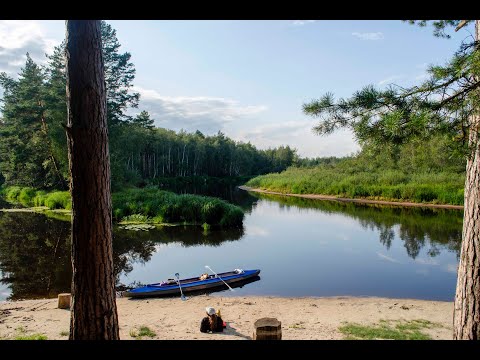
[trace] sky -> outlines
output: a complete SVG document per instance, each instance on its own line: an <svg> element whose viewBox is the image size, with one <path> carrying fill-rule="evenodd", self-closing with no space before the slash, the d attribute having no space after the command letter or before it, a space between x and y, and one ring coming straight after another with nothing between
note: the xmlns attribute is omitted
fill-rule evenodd
<svg viewBox="0 0 480 360"><path fill-rule="evenodd" d="M319 120L302 113L302 105L331 91L336 98L348 97L368 84L383 87L393 84L404 86L412 85L425 79L428 64L445 64L463 40L472 40L473 25L452 33L451 40L433 37L431 27L421 28L396 20L343 21L321 20L106 20L117 32L121 52L130 52L136 71L133 89L141 94L139 108L132 110L132 114L145 110L149 111L157 126L177 131L181 129L192 132L197 129L210 136L220 131L237 141L250 142L260 149L288 145L296 149L301 157L346 156L360 150L351 132L342 129L329 136L318 136L311 130ZM25 62L27 51L38 63L45 63L46 57L65 37L65 22L61 20L0 20L0 70L15 78Z"/></svg>

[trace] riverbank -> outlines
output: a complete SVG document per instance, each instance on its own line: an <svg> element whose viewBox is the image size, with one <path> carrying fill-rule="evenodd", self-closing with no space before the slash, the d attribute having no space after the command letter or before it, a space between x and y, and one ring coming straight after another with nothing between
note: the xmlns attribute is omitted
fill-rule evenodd
<svg viewBox="0 0 480 360"><path fill-rule="evenodd" d="M435 208L452 209L456 209L460 210L464 208L462 205L431 204L427 203L419 203L395 201L386 201L365 199L361 199L343 198L330 195L308 194L298 194L284 193L254 188L242 185L238 187L243 190L248 191L268 194L277 195L288 196L312 199L325 200L337 201L342 202L350 202L364 204L369 204L390 205L408 207L422 207Z"/></svg>
<svg viewBox="0 0 480 360"><path fill-rule="evenodd" d="M201 225L207 230L212 226L218 226L224 228L242 228L244 216L243 209L220 198L189 194L179 194L154 188L130 188L112 194L112 210L114 222L120 224L152 224L156 225L169 224L188 224ZM45 211L64 210L63 215L69 215L72 205L70 193L66 191L58 191L48 192L27 187L12 186L0 189L0 197L4 197L7 202L16 205L22 205L27 208L27 212L47 213Z"/></svg>
<svg viewBox="0 0 480 360"><path fill-rule="evenodd" d="M366 297L287 298L281 297L227 297L202 295L191 297L186 301L182 301L178 298L162 299L157 298L136 300L118 297L117 302L121 339L134 339L139 327L148 327L153 333L151 339L187 339L236 340L251 339L255 320L264 317L275 317L282 322L282 338L286 340L307 339L344 339L345 335L338 329L347 323L356 323L369 326L387 321L428 321L435 325L422 331L433 339L452 339L452 302ZM26 335L41 334L50 339L68 339L70 311L57 309L57 299L43 299L8 302L0 302L0 338L12 339L21 334ZM227 327L223 333L207 334L199 332L200 321L205 315L205 309L208 305L220 310Z"/></svg>

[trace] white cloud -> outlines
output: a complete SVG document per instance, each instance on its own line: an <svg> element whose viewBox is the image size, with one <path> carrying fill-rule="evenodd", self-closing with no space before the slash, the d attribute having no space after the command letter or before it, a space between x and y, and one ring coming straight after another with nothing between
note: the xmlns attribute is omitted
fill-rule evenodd
<svg viewBox="0 0 480 360"><path fill-rule="evenodd" d="M315 22L317 21L315 20L294 20L291 24L294 26L301 26L314 23Z"/></svg>
<svg viewBox="0 0 480 360"><path fill-rule="evenodd" d="M31 20L0 20L0 71L4 71L11 75L16 74L24 64L26 59L26 53L28 52L34 61L41 64L46 62L46 53L52 53L54 46L58 45L58 41L47 38L45 30L39 22Z"/></svg>
<svg viewBox="0 0 480 360"><path fill-rule="evenodd" d="M246 139L262 138L275 139L283 139L287 134L289 138L290 137L298 136L305 132L306 129L310 130L313 125L312 121L288 121L280 123L268 124L259 126L248 132L241 134Z"/></svg>
<svg viewBox="0 0 480 360"><path fill-rule="evenodd" d="M134 87L133 90L140 93L140 109L147 110L156 121L157 126L175 130L183 129L187 131L194 131L199 130L208 134L215 133L224 128L225 124L237 120L255 115L266 110L268 106L262 105L241 105L235 100L218 97L197 96L193 97L182 96L178 97L164 96L153 90L146 89L139 87Z"/></svg>
<svg viewBox="0 0 480 360"><path fill-rule="evenodd" d="M384 34L381 32L369 32L365 33L353 32L352 35L360 39L365 40L379 40L384 39Z"/></svg>
<svg viewBox="0 0 480 360"><path fill-rule="evenodd" d="M390 262L397 263L401 263L401 262L393 258L383 254L379 252L377 252L377 255L381 258L386 260Z"/></svg>
<svg viewBox="0 0 480 360"><path fill-rule="evenodd" d="M360 149L359 145L357 144L351 131L346 129L337 130L335 133L327 136L320 136L315 134L312 129L315 124L315 120L301 120L297 121L288 121L271 124L260 125L255 127L250 127L248 131L241 129L226 133L239 141L250 142L259 148L263 149L271 147L277 147L281 145L289 145L290 147L298 149L298 154L303 157L338 156L344 156L352 154Z"/></svg>

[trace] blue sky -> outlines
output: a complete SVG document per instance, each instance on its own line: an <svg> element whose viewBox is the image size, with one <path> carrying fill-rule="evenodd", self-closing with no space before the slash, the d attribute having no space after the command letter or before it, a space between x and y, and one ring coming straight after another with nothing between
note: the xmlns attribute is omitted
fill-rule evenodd
<svg viewBox="0 0 480 360"><path fill-rule="evenodd" d="M109 20L122 46L121 51L129 51L136 68L135 88L141 95L139 110L148 110L156 121L157 126L178 130L194 131L198 129L207 134L213 134L220 130L235 140L249 142L260 148L288 145L297 148L300 156L345 156L359 149L349 131L340 131L327 137L316 136L311 130L317 120L302 113L302 104L331 91L338 97L347 97L367 84L383 86L393 83L400 85L411 85L424 78L427 64L444 64L457 49L461 41L472 36L473 26L462 29L448 40L433 37L431 28L419 28L396 20L380 21L273 20L183 21ZM23 64L27 50L39 63L45 60L43 54L62 41L65 34L65 21L31 21L0 21L0 70L14 76Z"/></svg>

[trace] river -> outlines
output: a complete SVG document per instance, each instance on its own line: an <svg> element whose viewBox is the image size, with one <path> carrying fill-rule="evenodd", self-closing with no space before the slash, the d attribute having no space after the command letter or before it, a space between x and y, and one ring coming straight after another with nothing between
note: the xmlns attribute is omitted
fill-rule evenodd
<svg viewBox="0 0 480 360"><path fill-rule="evenodd" d="M206 272L205 265L209 265L216 273L235 269L261 269L260 279L232 291L216 292L213 296L242 296L255 295L300 297L307 296L373 296L453 301L454 297L461 238L463 211L455 210L389 207L306 199L249 193L231 186L227 191L222 189L221 196L243 208L246 214L243 229L205 231L199 227L187 226L159 228L149 231L114 230L114 263L118 283L126 285L157 282L173 277L177 271L181 278L194 277ZM0 212L0 300L7 300L56 297L59 292L69 292L71 276L69 239L71 224L39 214L15 212Z"/></svg>

